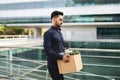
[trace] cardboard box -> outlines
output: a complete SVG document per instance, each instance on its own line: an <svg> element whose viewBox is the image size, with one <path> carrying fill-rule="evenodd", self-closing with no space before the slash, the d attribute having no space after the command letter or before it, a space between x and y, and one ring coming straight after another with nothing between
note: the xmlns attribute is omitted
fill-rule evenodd
<svg viewBox="0 0 120 80"><path fill-rule="evenodd" d="M70 62L63 62L62 60L58 60L57 62L59 71L60 74L64 74L69 73L78 72L83 68L81 56L82 55L78 54L76 55L72 55L68 58L70 58Z"/></svg>

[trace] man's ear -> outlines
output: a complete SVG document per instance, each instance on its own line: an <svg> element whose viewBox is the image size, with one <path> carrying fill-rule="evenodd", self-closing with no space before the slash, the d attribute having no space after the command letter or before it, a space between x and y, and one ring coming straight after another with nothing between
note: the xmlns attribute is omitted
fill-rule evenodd
<svg viewBox="0 0 120 80"><path fill-rule="evenodd" d="M55 20L56 20L56 17L52 18Z"/></svg>
<svg viewBox="0 0 120 80"><path fill-rule="evenodd" d="M54 16L53 21L56 21L56 17L55 18Z"/></svg>
<svg viewBox="0 0 120 80"><path fill-rule="evenodd" d="M52 21L54 21L54 18L52 18Z"/></svg>

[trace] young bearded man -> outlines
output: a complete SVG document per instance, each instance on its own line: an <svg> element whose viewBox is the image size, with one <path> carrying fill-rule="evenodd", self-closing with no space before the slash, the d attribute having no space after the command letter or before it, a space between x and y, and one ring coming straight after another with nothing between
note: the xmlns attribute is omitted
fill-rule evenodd
<svg viewBox="0 0 120 80"><path fill-rule="evenodd" d="M64 47L63 43L64 45L63 37L61 31L61 27L63 23L63 14L64 16L63 12L57 11L53 11L51 14L51 18L52 24L50 28L45 32L44 37L44 48L45 52L47 55L47 62L48 70L52 79L53 80L64 80L64 78L62 74L59 74L59 72L57 64L57 60L63 60L64 62L68 62L69 60L69 55L65 55L64 52Z"/></svg>

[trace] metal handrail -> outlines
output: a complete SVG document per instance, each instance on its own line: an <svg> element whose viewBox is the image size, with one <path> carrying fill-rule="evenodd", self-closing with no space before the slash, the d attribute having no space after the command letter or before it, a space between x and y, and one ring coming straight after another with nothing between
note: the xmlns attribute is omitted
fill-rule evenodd
<svg viewBox="0 0 120 80"><path fill-rule="evenodd" d="M10 48L10 56L8 56L10 58L10 63L8 63L13 65L10 65L10 67L11 69L10 70L12 70L12 67L14 64L12 63L13 58L18 59L24 61L25 60L25 61L35 62L35 63L39 63L39 61L27 60L27 59L19 58L19 57L14 57L12 56L12 49L14 49L14 48L28 48L28 49L40 49L41 50L45 49L43 47L18 47L18 46L0 46L0 48ZM70 48L71 50L79 50L79 51L92 51L92 52L116 52L116 53L120 53L120 50L117 49L89 49L89 48ZM11 78L13 74L13 72L10 72L11 74L10 75ZM31 74L31 73L25 73L25 75L22 75L25 76L26 74ZM91 64L84 64L84 65L91 65ZM31 70L30 72L37 69L36 69ZM83 57L90 57L86 55L86 56ZM45 62L45 65L46 65L46 61L42 61ZM99 56L95 56L95 57L99 57ZM110 56L106 56L106 57L110 57ZM97 66L97 64L93 64ZM10 80L13 80L10 78ZM92 56L90 56L91 58ZM112 58L114 58L113 56ZM93 56L94 57L94 56ZM104 57L105 58L105 57ZM116 67L116 66L115 66ZM118 67L118 66L117 66ZM34 74L33 74L34 75ZM68 77L69 78L69 77Z"/></svg>
<svg viewBox="0 0 120 80"><path fill-rule="evenodd" d="M26 38L30 36L28 35L0 35L0 38L6 38L4 39L9 38Z"/></svg>
<svg viewBox="0 0 120 80"><path fill-rule="evenodd" d="M120 48L119 50L117 49L96 49L84 48L68 48L72 50L87 51L100 52L115 52L120 53ZM12 46L0 46L0 48L22 48L35 49L40 49L40 50L45 48L41 47L24 47Z"/></svg>
<svg viewBox="0 0 120 80"><path fill-rule="evenodd" d="M86 43L91 42L120 42L120 39L103 39L91 40L86 40L82 41L84 40L78 40L80 41L76 40L78 41L74 40L70 39L72 40L65 40L65 42L82 42Z"/></svg>
<svg viewBox="0 0 120 80"><path fill-rule="evenodd" d="M91 55L81 55L82 57L93 58L107 58L116 59L120 59L120 57L116 56L103 56Z"/></svg>
<svg viewBox="0 0 120 80"><path fill-rule="evenodd" d="M19 46L0 46L0 48L22 48L35 49L40 49L40 50L45 48L41 47L31 47L21 46L23 47Z"/></svg>
<svg viewBox="0 0 120 80"><path fill-rule="evenodd" d="M120 50L116 49L95 49L83 48L71 48L69 49L73 50L86 51L99 52L115 52L120 53Z"/></svg>

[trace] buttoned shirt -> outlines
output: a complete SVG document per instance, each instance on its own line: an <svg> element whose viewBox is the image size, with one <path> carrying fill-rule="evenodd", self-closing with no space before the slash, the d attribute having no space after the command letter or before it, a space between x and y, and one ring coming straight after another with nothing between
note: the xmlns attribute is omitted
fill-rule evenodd
<svg viewBox="0 0 120 80"><path fill-rule="evenodd" d="M63 55L59 54L64 52L64 44L63 37L61 31L61 29L53 26L52 26L45 32L44 37L44 48L45 52L47 55L47 59L48 61L52 61L53 62L59 60L57 59L61 59L62 61Z"/></svg>

